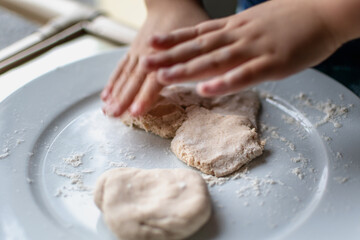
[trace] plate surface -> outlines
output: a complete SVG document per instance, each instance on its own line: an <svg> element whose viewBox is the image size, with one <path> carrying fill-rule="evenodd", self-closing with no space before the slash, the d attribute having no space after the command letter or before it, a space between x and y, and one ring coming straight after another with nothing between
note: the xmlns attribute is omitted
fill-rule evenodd
<svg viewBox="0 0 360 240"><path fill-rule="evenodd" d="M176 158L169 149L170 141L142 131L124 126L120 121L102 116L99 94L116 63L127 50L119 50L83 60L58 69L43 76L24 86L0 104L0 239L116 239L107 228L92 200L92 190L98 176L108 169L115 167L163 168L184 168L188 167ZM238 173L226 179L208 179L213 205L213 214L210 221L189 240L220 239L357 239L360 234L360 125L360 99L335 81L313 70L307 70L282 81L265 83L255 87L261 96L262 106L259 123L263 139L267 140L264 154Z"/></svg>

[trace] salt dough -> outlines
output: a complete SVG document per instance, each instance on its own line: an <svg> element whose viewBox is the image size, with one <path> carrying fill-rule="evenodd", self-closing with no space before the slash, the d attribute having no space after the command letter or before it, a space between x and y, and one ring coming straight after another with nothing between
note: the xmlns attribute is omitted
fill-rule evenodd
<svg viewBox="0 0 360 240"><path fill-rule="evenodd" d="M184 109L178 104L167 98L161 96L160 98L151 110L146 114L142 116L138 117L133 117L127 113L124 114L121 119L126 125L131 126L135 126L149 132L151 132L164 138L172 138L175 136L176 130L180 127L186 116Z"/></svg>
<svg viewBox="0 0 360 240"><path fill-rule="evenodd" d="M196 94L196 92L194 88L178 86L171 86L163 89L158 100L151 110L143 116L133 117L127 113L126 113L120 118L127 126L135 126L148 132L151 132L163 138L174 138L176 131L181 125L186 118L185 108L192 105L198 105L210 107L210 99L202 98Z"/></svg>
<svg viewBox="0 0 360 240"><path fill-rule="evenodd" d="M254 158L262 154L263 146L259 141L258 135L247 118L243 116L231 115L226 116L212 112L204 108L196 106L193 106L186 109L187 113L187 119L177 131L175 136L171 143L171 149L177 157L189 165L197 168L206 174L210 174L219 177L227 175L237 170L242 166Z"/></svg>
<svg viewBox="0 0 360 240"><path fill-rule="evenodd" d="M176 87L165 88L161 93L161 98L150 112L139 118L132 118L128 116L122 120L129 125L134 125L163 137L170 138L174 138L171 143L171 149L179 159L185 162L189 165L197 168L205 173L217 176L224 176L232 173L256 157L262 154L264 143L259 140L259 136L256 132L256 119L260 106L260 102L256 93L249 91L244 91L231 95L213 98L203 98L198 95L193 87L174 86ZM157 109L166 109L166 111L160 110Z"/></svg>
<svg viewBox="0 0 360 240"><path fill-rule="evenodd" d="M242 91L236 94L219 97L212 100L210 108L212 112L219 113L223 115L237 115L247 119L251 122L252 127L256 128L257 124L256 123L256 119L258 112L260 108L260 102L258 97L256 93L252 91Z"/></svg>
<svg viewBox="0 0 360 240"><path fill-rule="evenodd" d="M211 214L211 203L206 184L201 176L193 170L187 169L156 169L146 170L131 168L119 168L107 171L101 176L97 182L95 190L94 199L96 204L103 213L105 221L112 231L122 240L168 240L183 239L191 235L207 222Z"/></svg>

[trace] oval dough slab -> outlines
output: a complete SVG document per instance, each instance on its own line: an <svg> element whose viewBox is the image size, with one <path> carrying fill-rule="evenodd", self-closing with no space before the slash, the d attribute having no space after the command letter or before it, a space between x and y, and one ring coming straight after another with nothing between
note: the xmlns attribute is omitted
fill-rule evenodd
<svg viewBox="0 0 360 240"><path fill-rule="evenodd" d="M193 170L185 169L158 169L146 170L131 168L120 168L107 171L100 177L96 185L94 197L96 204L103 213L105 221L112 231L122 240L168 240L183 239L191 235L207 222L211 214L211 203L206 184L201 176Z"/></svg>
<svg viewBox="0 0 360 240"><path fill-rule="evenodd" d="M201 107L194 106L187 108L187 119L178 130L174 138L171 143L171 148L177 157L189 165L197 168L206 174L210 174L219 177L230 174L237 170L242 166L250 161L254 158L262 154L264 145L260 143L258 135L255 131L255 128L251 128L251 124L247 118L243 116L233 115L221 115Z"/></svg>

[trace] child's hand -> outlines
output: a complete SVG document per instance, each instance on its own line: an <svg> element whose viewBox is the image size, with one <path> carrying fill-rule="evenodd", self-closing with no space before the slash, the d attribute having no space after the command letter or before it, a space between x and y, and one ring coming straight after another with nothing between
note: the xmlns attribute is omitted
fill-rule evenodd
<svg viewBox="0 0 360 240"><path fill-rule="evenodd" d="M157 78L159 82L166 85L175 83L212 77L211 80L198 84L198 93L204 96L213 96L237 91L242 88L266 80L273 80L280 79L308 67L316 65L333 53L343 43L335 38L332 31L322 17L317 6L317 1L309 0L275 0L261 4L243 12L226 18L204 22L196 26L178 30L166 35L154 36L151 40L151 45L155 48L164 50L149 56L145 58L141 65L149 70L159 69L157 73Z"/></svg>
<svg viewBox="0 0 360 240"><path fill-rule="evenodd" d="M133 116L141 115L147 111L157 99L159 93L164 86L156 80L156 72L145 72L139 65L139 58L155 51L147 44L146 39L155 32L168 33L173 30L188 26L192 26L208 19L206 14L196 0L185 0L171 1L165 0L161 1L157 0L147 0L148 15L145 22L131 46L126 57L120 62L112 76L102 92L101 97L105 104L103 108L104 113L116 117L120 116L128 109Z"/></svg>

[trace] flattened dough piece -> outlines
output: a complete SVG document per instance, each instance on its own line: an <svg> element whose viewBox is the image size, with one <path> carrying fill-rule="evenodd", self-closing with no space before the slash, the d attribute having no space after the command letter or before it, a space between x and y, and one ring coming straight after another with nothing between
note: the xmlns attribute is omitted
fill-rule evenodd
<svg viewBox="0 0 360 240"><path fill-rule="evenodd" d="M168 99L184 108L194 105L196 105L204 107L209 109L213 100L213 99L209 98L205 98L198 95L194 86L170 86L165 88L164 88L161 93L161 97L162 96Z"/></svg>
<svg viewBox="0 0 360 240"><path fill-rule="evenodd" d="M138 117L133 117L127 113L122 116L121 119L126 125L131 126L135 126L139 128L143 129L148 132L151 132L164 138L173 138L175 135L177 129L179 128L186 117L184 109L176 103L164 97L160 97L160 98L154 106L149 112L142 116Z"/></svg>
<svg viewBox="0 0 360 240"><path fill-rule="evenodd" d="M215 98L212 100L210 110L214 112L224 115L237 115L246 117L251 123L253 127L257 127L256 119L258 112L260 108L260 101L256 92L250 91L241 91L241 92L231 95L224 96Z"/></svg>
<svg viewBox="0 0 360 240"><path fill-rule="evenodd" d="M122 240L167 240L182 239L192 234L207 222L211 214L211 204L209 195L206 184L201 176L193 170L187 169L158 169L146 170L131 168L119 168L107 171L100 177L96 185L94 197L95 203L103 213L105 221L113 232Z"/></svg>
<svg viewBox="0 0 360 240"><path fill-rule="evenodd" d="M263 145L260 141L255 129L250 126L247 118L243 116L231 115L223 115L212 112L204 108L196 106L193 106L186 109L187 113L187 119L177 131L175 136L171 143L171 148L177 157L189 165L199 169L203 172L209 174L219 177L227 175L237 170L242 166L250 161L254 158L262 154L263 149Z"/></svg>
<svg viewBox="0 0 360 240"><path fill-rule="evenodd" d="M206 106L206 107L210 108L211 100L207 98L203 98L198 95L197 94L194 87L172 86L163 89L159 99L150 111L144 115L139 117L133 117L127 113L122 116L121 119L127 126L135 126L148 132L151 132L164 138L174 138L177 129L179 128L186 117L185 108L192 105Z"/></svg>

